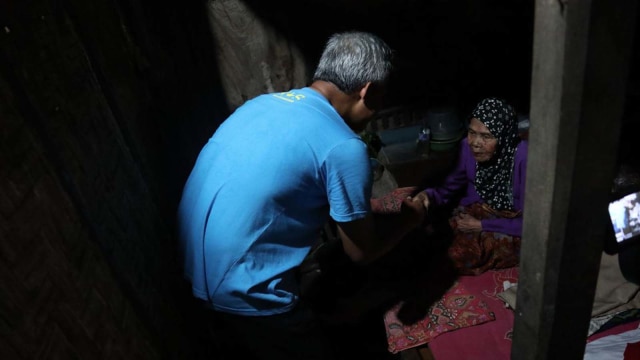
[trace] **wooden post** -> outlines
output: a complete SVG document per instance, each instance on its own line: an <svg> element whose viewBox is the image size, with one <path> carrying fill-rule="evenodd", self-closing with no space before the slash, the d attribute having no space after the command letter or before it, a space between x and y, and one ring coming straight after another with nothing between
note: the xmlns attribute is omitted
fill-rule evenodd
<svg viewBox="0 0 640 360"><path fill-rule="evenodd" d="M606 212L616 167L619 136L636 12L636 1L559 1L537 0L535 10L531 104L531 122L522 253L511 359L583 359L584 350L608 218Z"/></svg>

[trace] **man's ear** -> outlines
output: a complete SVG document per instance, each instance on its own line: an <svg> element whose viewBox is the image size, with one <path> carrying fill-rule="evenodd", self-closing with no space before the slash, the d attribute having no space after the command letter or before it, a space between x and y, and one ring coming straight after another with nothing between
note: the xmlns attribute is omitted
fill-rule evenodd
<svg viewBox="0 0 640 360"><path fill-rule="evenodd" d="M385 84L381 83L368 82L360 89L359 93L360 97L364 100L364 103L367 108L373 111L378 111L384 107L386 102L385 93L386 93Z"/></svg>
<svg viewBox="0 0 640 360"><path fill-rule="evenodd" d="M367 82L360 90L359 93L360 99L364 100L368 90L369 90L370 85L372 84L371 82Z"/></svg>

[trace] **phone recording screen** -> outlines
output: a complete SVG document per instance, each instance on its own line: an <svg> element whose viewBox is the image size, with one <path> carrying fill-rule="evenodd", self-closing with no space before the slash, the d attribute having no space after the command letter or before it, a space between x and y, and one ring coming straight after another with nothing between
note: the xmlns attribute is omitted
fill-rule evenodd
<svg viewBox="0 0 640 360"><path fill-rule="evenodd" d="M640 192L634 192L610 203L608 209L617 243L621 243L628 239L630 239L640 235Z"/></svg>

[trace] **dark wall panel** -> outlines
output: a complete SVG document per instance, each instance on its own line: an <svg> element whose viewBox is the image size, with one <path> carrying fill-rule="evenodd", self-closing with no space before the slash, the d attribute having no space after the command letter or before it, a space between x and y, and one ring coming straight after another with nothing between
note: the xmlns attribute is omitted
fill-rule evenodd
<svg viewBox="0 0 640 360"><path fill-rule="evenodd" d="M206 50L188 51L196 20L179 17L191 14L188 6L172 13L169 4L137 2L127 9L113 0L83 1L58 1L32 0L3 6L0 39L0 141L0 254L2 294L0 298L0 354L11 354L18 358L196 358L212 347L189 294L183 282L177 258L172 219L179 187L185 175L174 162L181 157L167 157L173 147L182 147L182 138L191 143L185 149L200 147L215 126L216 101L209 101L207 112L197 113L192 109L216 91L215 64L205 64ZM191 136L179 137L187 122ZM206 30L197 40L206 38Z"/></svg>
<svg viewBox="0 0 640 360"><path fill-rule="evenodd" d="M21 113L16 95L4 78L0 78L0 93L5 101L0 102L0 169L0 261L0 282L2 289L0 300L0 354L6 359L55 358L124 358L131 353L142 359L160 358L161 353L153 337L142 323L130 301L121 290L95 239L94 232L79 213L75 203L59 180L59 175L47 154L50 149L41 142Z"/></svg>

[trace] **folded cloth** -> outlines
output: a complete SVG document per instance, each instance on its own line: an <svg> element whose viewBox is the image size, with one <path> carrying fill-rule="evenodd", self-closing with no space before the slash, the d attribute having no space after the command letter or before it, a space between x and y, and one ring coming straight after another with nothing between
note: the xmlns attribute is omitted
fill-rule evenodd
<svg viewBox="0 0 640 360"><path fill-rule="evenodd" d="M388 343L388 351L394 353L425 344L443 333L495 320L495 315L486 302L477 297L458 282L456 282L443 297L431 306L423 319L411 325L405 325L398 318L398 312L404 303L398 303L385 313L384 320Z"/></svg>
<svg viewBox="0 0 640 360"><path fill-rule="evenodd" d="M516 309L516 308L516 307L517 285L513 285L507 288L505 287L506 290L497 294L498 297L504 301L507 306L514 310Z"/></svg>
<svg viewBox="0 0 640 360"><path fill-rule="evenodd" d="M382 214L386 214L399 213L401 206L403 200L408 196L413 196L418 189L418 188L414 186L412 187L404 187L398 188L378 198L373 198L370 200L372 208L372 213Z"/></svg>
<svg viewBox="0 0 640 360"><path fill-rule="evenodd" d="M603 253L601 259L596 289L591 317L617 313L629 309L640 308L640 286L628 281L621 272L619 264L618 255L610 255Z"/></svg>

